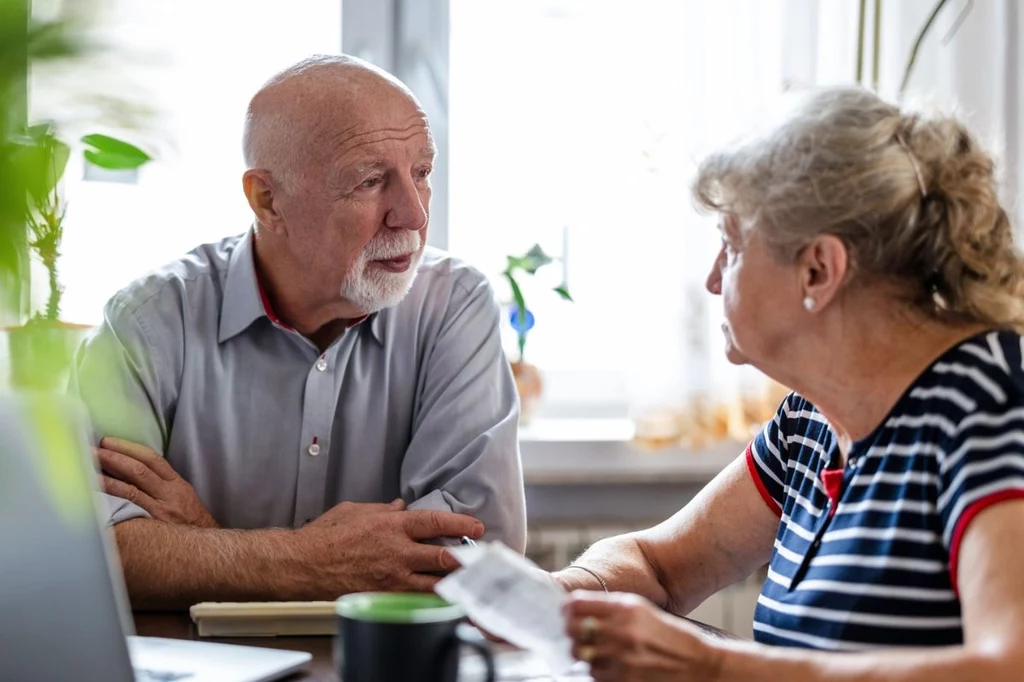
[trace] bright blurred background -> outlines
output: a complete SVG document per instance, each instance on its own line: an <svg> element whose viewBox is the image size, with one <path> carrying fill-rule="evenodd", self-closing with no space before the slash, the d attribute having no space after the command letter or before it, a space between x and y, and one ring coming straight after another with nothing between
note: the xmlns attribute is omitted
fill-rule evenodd
<svg viewBox="0 0 1024 682"><path fill-rule="evenodd" d="M118 131L115 119L92 121L148 146L157 160L126 178L91 172L74 156L65 182L69 209L60 276L66 287L62 319L96 324L106 299L123 284L198 244L245 230L251 219L241 191L240 128L247 99L270 74L312 53L352 52L376 61L409 81L427 105L444 143L431 240L494 275L499 295L512 301L501 274L506 258L538 244L556 260L522 283L535 322L524 359L540 369L545 387L532 423L584 419L629 420L649 442L671 441L700 429L742 437L778 396L753 369L732 367L722 357L719 304L704 291L704 280L718 243L713 219L692 209L687 186L701 156L758 123L780 92L805 85L854 82L857 64L860 0L734 0L696 1L526 0L514 2L375 0L178 0L173 3L105 0L98 35L116 50L88 72L89 92L122 94L149 115L141 131ZM1016 204L1020 174L1017 128L1020 57L1012 37L1021 20L1015 1L949 2L922 44L907 96L959 107L1003 156L1007 198ZM930 0L881 3L877 88L895 97L915 38L936 3ZM66 71L43 78L32 92L32 114L59 119L78 74ZM872 83L875 2L866 5L863 81ZM565 281L576 302L568 303L547 290ZM506 330L510 355L516 355L512 324Z"/></svg>

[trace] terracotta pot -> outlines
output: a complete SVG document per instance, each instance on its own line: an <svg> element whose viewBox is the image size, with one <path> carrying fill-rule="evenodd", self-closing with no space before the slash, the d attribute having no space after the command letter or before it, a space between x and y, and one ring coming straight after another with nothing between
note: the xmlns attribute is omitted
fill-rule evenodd
<svg viewBox="0 0 1024 682"><path fill-rule="evenodd" d="M91 327L57 321L32 321L22 326L7 328L10 369L10 381L13 387L60 391L65 388L72 357L78 345Z"/></svg>
<svg viewBox="0 0 1024 682"><path fill-rule="evenodd" d="M520 422L524 424L528 423L539 402L543 392L543 382L539 369L533 365L522 361L510 362L520 400L521 411L520 416Z"/></svg>

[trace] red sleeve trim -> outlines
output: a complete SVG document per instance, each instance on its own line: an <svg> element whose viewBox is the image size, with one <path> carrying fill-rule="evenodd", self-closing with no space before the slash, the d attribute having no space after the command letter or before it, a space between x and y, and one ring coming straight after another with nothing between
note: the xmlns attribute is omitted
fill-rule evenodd
<svg viewBox="0 0 1024 682"><path fill-rule="evenodd" d="M781 518L782 514L782 510L778 504L770 494L762 480L758 465L755 460L752 447L752 442L747 447L745 453L746 464L755 485L762 498L768 506L775 514Z"/></svg>
<svg viewBox="0 0 1024 682"><path fill-rule="evenodd" d="M958 579L958 566L960 546L963 536L969 525L979 513L1001 502L1017 499L1024 499L1024 489L1012 489L997 492L977 500L965 509L958 520L953 533L949 554L950 560L950 578L954 592L959 598Z"/></svg>

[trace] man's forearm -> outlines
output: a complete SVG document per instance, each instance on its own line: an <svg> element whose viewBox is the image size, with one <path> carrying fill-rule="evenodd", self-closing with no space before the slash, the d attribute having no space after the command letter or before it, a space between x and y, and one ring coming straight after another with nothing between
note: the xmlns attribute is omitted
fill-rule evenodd
<svg viewBox="0 0 1024 682"><path fill-rule="evenodd" d="M309 570L292 530L274 529L248 531L198 528L139 518L115 525L115 533L128 591L134 608L169 609L186 608L201 601L292 600L330 598L316 592L316 582L305 575Z"/></svg>
<svg viewBox="0 0 1024 682"><path fill-rule="evenodd" d="M651 564L647 559L637 539L631 533L602 540L594 544L574 563L592 570L603 579L609 591L635 593L643 596L663 608L667 608L669 596ZM602 587L593 575L578 568L568 568L554 574L557 581L568 590L581 589L602 591Z"/></svg>

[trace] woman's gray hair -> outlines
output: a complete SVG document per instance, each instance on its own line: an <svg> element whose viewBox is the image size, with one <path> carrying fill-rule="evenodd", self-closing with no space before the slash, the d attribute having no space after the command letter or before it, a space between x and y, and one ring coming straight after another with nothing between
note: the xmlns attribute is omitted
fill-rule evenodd
<svg viewBox="0 0 1024 682"><path fill-rule="evenodd" d="M734 214L752 222L781 260L792 263L807 244L819 234L835 235L845 243L851 258L850 284L892 282L908 293L909 303L935 319L1024 330L1024 264L1014 246L1011 225L998 197L993 161L963 124L951 116L926 117L902 111L863 88L843 87L815 90L788 119L765 136L711 156L702 163L693 186L694 197L702 208Z"/></svg>

